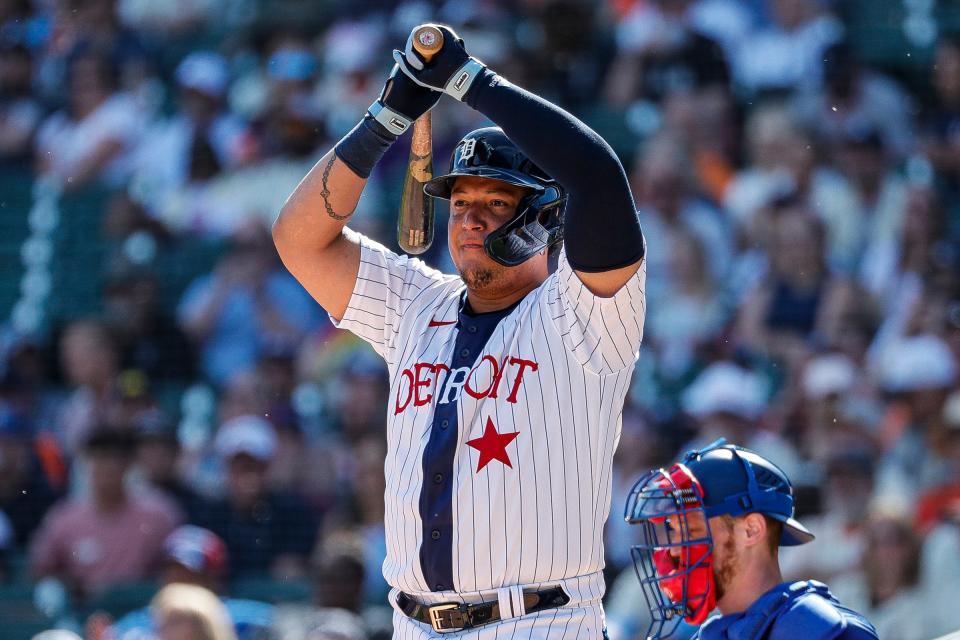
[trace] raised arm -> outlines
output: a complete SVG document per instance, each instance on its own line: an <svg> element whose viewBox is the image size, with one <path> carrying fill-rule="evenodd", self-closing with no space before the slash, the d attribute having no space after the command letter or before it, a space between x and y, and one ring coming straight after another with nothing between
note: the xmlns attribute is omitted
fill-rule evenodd
<svg viewBox="0 0 960 640"><path fill-rule="evenodd" d="M273 228L273 238L282 261L290 272L331 316L340 320L346 310L356 282L360 258L358 238L345 227L354 211L373 167L397 138L417 118L435 105L441 94L416 85L394 67L380 95L357 126L340 141L310 170L284 204Z"/></svg>
<svg viewBox="0 0 960 640"><path fill-rule="evenodd" d="M564 233L567 257L582 281L595 294L609 296L616 292L638 269L644 255L645 248L633 198L625 171L611 148L602 138L574 116L539 97L511 84L468 55L461 40L448 28L439 26L445 37L443 48L426 64L407 42L406 52L393 54L405 73L423 85L438 88L473 107L494 122L541 168L563 185L569 194Z"/></svg>

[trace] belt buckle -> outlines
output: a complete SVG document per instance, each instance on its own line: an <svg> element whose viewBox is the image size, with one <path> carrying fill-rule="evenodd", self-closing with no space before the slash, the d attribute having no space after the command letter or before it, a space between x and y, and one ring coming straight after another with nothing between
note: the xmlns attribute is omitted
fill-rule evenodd
<svg viewBox="0 0 960 640"><path fill-rule="evenodd" d="M439 633L459 631L468 627L469 621L465 606L459 603L443 603L427 607L429 617L432 628ZM457 610L461 612L462 619L457 622L464 622L461 626L452 625L445 628L441 616L443 611Z"/></svg>

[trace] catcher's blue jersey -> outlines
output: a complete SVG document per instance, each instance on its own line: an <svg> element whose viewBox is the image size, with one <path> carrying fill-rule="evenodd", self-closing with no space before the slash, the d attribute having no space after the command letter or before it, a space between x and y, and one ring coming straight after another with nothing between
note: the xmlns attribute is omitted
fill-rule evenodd
<svg viewBox="0 0 960 640"><path fill-rule="evenodd" d="M877 632L869 621L858 613L844 606L830 593L826 585L815 580L781 584L760 597L744 612L722 616L707 621L695 637L699 640L878 640Z"/></svg>

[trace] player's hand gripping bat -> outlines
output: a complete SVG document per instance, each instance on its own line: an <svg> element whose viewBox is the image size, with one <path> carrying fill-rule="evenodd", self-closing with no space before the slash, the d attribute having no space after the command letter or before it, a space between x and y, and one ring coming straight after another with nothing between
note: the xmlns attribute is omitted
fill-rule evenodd
<svg viewBox="0 0 960 640"><path fill-rule="evenodd" d="M415 121L413 128L410 154L404 181L398 223L398 243L402 250L409 254L420 254L426 251L432 244L434 232L434 199L423 192L423 185L433 177L431 113L428 111ZM434 27L425 25L414 29L413 45L417 52L428 61L443 46L443 34Z"/></svg>

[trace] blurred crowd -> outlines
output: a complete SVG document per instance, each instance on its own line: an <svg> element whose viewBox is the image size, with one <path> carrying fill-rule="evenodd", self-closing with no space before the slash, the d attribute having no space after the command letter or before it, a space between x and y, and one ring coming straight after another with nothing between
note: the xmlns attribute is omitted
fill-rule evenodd
<svg viewBox="0 0 960 640"><path fill-rule="evenodd" d="M27 586L29 603L52 626L90 638L275 638L279 640L359 640L390 637L390 617L380 565L385 555L382 470L389 389L384 364L358 340L338 330L278 262L268 230L285 198L314 162L362 116L392 64L389 54L419 22L447 21L464 37L469 51L508 78L562 105L599 130L620 155L629 173L648 246L646 333L623 420L607 534L608 622L613 639L641 638L647 623L628 549L638 535L619 518L630 486L641 473L719 436L754 449L781 465L796 485L799 513L818 540L781 554L786 577L824 579L842 601L869 616L885 639L924 640L960 627L960 229L960 31L919 28L884 61L871 60L861 24L887 20L917 3L825 0L354 0L0 0L0 172L26 176L36 202L94 201L96 224L83 232L82 244L107 247L100 272L80 274L95 283L94 313L32 316L1 309L0 414L0 600ZM401 141L376 169L351 225L391 247L407 148ZM433 114L437 169L461 134L484 123L476 112L444 99ZM165 272L181 248L199 240L216 247L213 269L195 269L182 287ZM442 238L426 261L451 270ZM3 203L2 218L28 215ZM3 264L2 278L17 278L17 266ZM69 249L57 265L72 270Z"/></svg>

